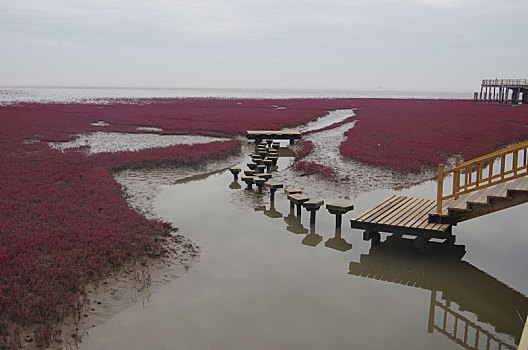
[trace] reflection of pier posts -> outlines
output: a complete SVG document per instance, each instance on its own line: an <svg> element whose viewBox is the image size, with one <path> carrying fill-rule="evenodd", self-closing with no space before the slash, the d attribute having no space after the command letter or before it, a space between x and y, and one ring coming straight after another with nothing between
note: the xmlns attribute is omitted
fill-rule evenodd
<svg viewBox="0 0 528 350"><path fill-rule="evenodd" d="M443 243L431 242L432 255L428 257L419 256L414 253L414 240L392 236L388 237L380 246L372 247L368 255L361 255L360 262L349 262L349 274L366 278L420 288L431 291L427 329L430 333L439 332L455 343L466 349L516 349L515 345L521 338L523 323L519 319L525 320L528 307L528 298L462 259L465 253L464 246L455 245L449 240ZM503 336L508 335L511 341Z"/></svg>
<svg viewBox="0 0 528 350"><path fill-rule="evenodd" d="M451 301L447 300L443 303L436 299L436 291L432 291L430 300L429 313L428 332L432 333L436 330L454 342L467 349L480 349L482 345L487 349L503 349L516 350L515 347L507 343L490 332L464 316L456 309L451 307ZM441 319L441 325L437 325L435 321L436 308L440 309ZM459 329L463 329L463 334L459 334ZM523 349L520 345L518 349Z"/></svg>

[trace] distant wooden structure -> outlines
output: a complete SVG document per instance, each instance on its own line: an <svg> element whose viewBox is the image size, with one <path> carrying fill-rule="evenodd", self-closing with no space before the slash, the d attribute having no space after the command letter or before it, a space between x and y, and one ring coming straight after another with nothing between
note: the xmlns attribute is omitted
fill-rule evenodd
<svg viewBox="0 0 528 350"><path fill-rule="evenodd" d="M375 245L379 243L379 232L416 235L416 242L418 247L423 248L425 243L431 238L442 238L451 239L451 227L460 222L528 202L528 153L528 141L496 152L462 163L459 156L456 157L456 167L446 171L441 163L438 168L438 177L437 200L433 200L396 196L389 197L374 207L362 213L351 220L351 228L365 229L364 240L372 240ZM444 194L444 184L445 180L452 181L452 187Z"/></svg>
<svg viewBox="0 0 528 350"><path fill-rule="evenodd" d="M474 101L479 102L510 103L517 104L521 102L524 104L528 104L528 79L486 79L482 80L480 92L474 92Z"/></svg>
<svg viewBox="0 0 528 350"><path fill-rule="evenodd" d="M273 140L280 139L288 139L290 142L290 144L294 144L295 140L301 139L301 132L295 131L280 131L258 130L248 130L246 137L249 139L255 140L256 145L260 144L264 139L269 139Z"/></svg>

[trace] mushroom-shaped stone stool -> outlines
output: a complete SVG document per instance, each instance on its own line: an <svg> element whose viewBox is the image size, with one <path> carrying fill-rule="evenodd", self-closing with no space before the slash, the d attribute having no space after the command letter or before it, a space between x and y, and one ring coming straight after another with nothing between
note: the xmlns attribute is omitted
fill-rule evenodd
<svg viewBox="0 0 528 350"><path fill-rule="evenodd" d="M241 170L242 169L233 167L229 169L232 174L233 174L234 178L234 180L237 180L238 178L238 174L239 174Z"/></svg>
<svg viewBox="0 0 528 350"><path fill-rule="evenodd" d="M342 215L347 213L349 211L354 209L353 205L342 204L332 203L327 203L326 208L331 214L336 215L336 227L339 228L341 227L342 219Z"/></svg>
<svg viewBox="0 0 528 350"><path fill-rule="evenodd" d="M315 225L316 211L320 209L320 208L324 203L323 199L318 201L316 200L310 200L308 201L307 201L302 204L310 213L310 225Z"/></svg>
<svg viewBox="0 0 528 350"><path fill-rule="evenodd" d="M255 177L253 181L257 185L258 189L258 193L262 193L264 191L262 191L264 183L268 180L265 179L260 177Z"/></svg>
<svg viewBox="0 0 528 350"><path fill-rule="evenodd" d="M276 156L268 156L267 159L271 160L272 164L272 165L276 165L278 160L278 157Z"/></svg>
<svg viewBox="0 0 528 350"><path fill-rule="evenodd" d="M254 182L254 176L243 176L242 175L241 180L246 183L247 187L247 189L252 189L252 185Z"/></svg>
<svg viewBox="0 0 528 350"><path fill-rule="evenodd" d="M257 173L259 174L255 174L255 176L263 178L267 180L268 180L273 176L269 173Z"/></svg>
<svg viewBox="0 0 528 350"><path fill-rule="evenodd" d="M290 207L291 207L296 204L297 208L297 216L300 217L301 215L301 205L305 202L309 201L309 197L302 194L292 194L287 196L288 200L290 200Z"/></svg>
<svg viewBox="0 0 528 350"><path fill-rule="evenodd" d="M266 169L269 173L271 167L273 163L273 161L269 159L265 159L264 158L263 163L266 167Z"/></svg>
<svg viewBox="0 0 528 350"><path fill-rule="evenodd" d="M282 188L283 188L283 184L275 182L268 182L263 186L270 189L270 201L273 202L275 198L275 193L277 189Z"/></svg>

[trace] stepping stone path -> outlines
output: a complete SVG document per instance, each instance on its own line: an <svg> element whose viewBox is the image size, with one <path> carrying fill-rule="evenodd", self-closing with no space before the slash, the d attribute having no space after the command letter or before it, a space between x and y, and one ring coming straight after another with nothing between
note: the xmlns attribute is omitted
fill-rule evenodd
<svg viewBox="0 0 528 350"><path fill-rule="evenodd" d="M354 209L353 205L344 204L330 203L326 205L326 209L330 212L330 214L336 215L336 227L340 228L341 227L342 219L342 215L345 214L349 211Z"/></svg>

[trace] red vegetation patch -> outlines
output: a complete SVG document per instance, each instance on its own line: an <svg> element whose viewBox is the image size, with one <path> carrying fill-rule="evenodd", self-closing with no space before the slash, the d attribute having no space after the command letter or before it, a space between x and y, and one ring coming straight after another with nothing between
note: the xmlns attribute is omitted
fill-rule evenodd
<svg viewBox="0 0 528 350"><path fill-rule="evenodd" d="M505 145L526 140L528 136L528 106L514 108L509 105L475 103L471 101L429 100L405 100L373 99L360 101L361 108L356 111L356 116L359 120L354 127L346 133L347 139L341 145L340 149L343 156L366 163L388 167L398 171L417 171L423 168L435 167L440 163L445 163L449 156L460 154L467 160L492 152Z"/></svg>
<svg viewBox="0 0 528 350"><path fill-rule="evenodd" d="M301 147L297 152L295 156L296 161L305 157L313 151L313 143L310 141L302 141L301 146Z"/></svg>
<svg viewBox="0 0 528 350"><path fill-rule="evenodd" d="M303 172L303 175L307 175L316 174L320 175L328 179L335 180L339 179L334 170L330 168L315 162L299 161L294 163L293 168L296 170Z"/></svg>
<svg viewBox="0 0 528 350"><path fill-rule="evenodd" d="M444 161L450 154L461 153L468 159L488 152L502 145L528 138L528 109L459 101L420 101L363 99L277 100L174 99L170 100L143 100L109 105L61 104L24 104L0 107L0 219L0 340L13 325L47 324L62 319L65 314L79 310L84 285L90 281L101 279L122 265L124 261L148 255L156 256L164 253L156 238L174 229L170 224L147 219L130 209L122 196L120 187L111 176L111 170L116 168L199 163L214 158L220 158L239 151L240 145L237 140L203 145L179 146L139 151L89 155L76 151L62 152L50 149L43 141L66 141L74 139L76 134L97 131L146 132L136 130L137 126L160 127L163 134L241 135L248 129L278 129L312 121L332 110L357 107L358 124L347 133L348 139L341 146L341 154L364 162L391 167L400 170L415 170ZM319 164L300 161L294 166L304 172L317 173L329 178L337 178L334 171ZM101 120L108 122L109 126L90 125ZM275 109L273 105L282 105L287 109Z"/></svg>

